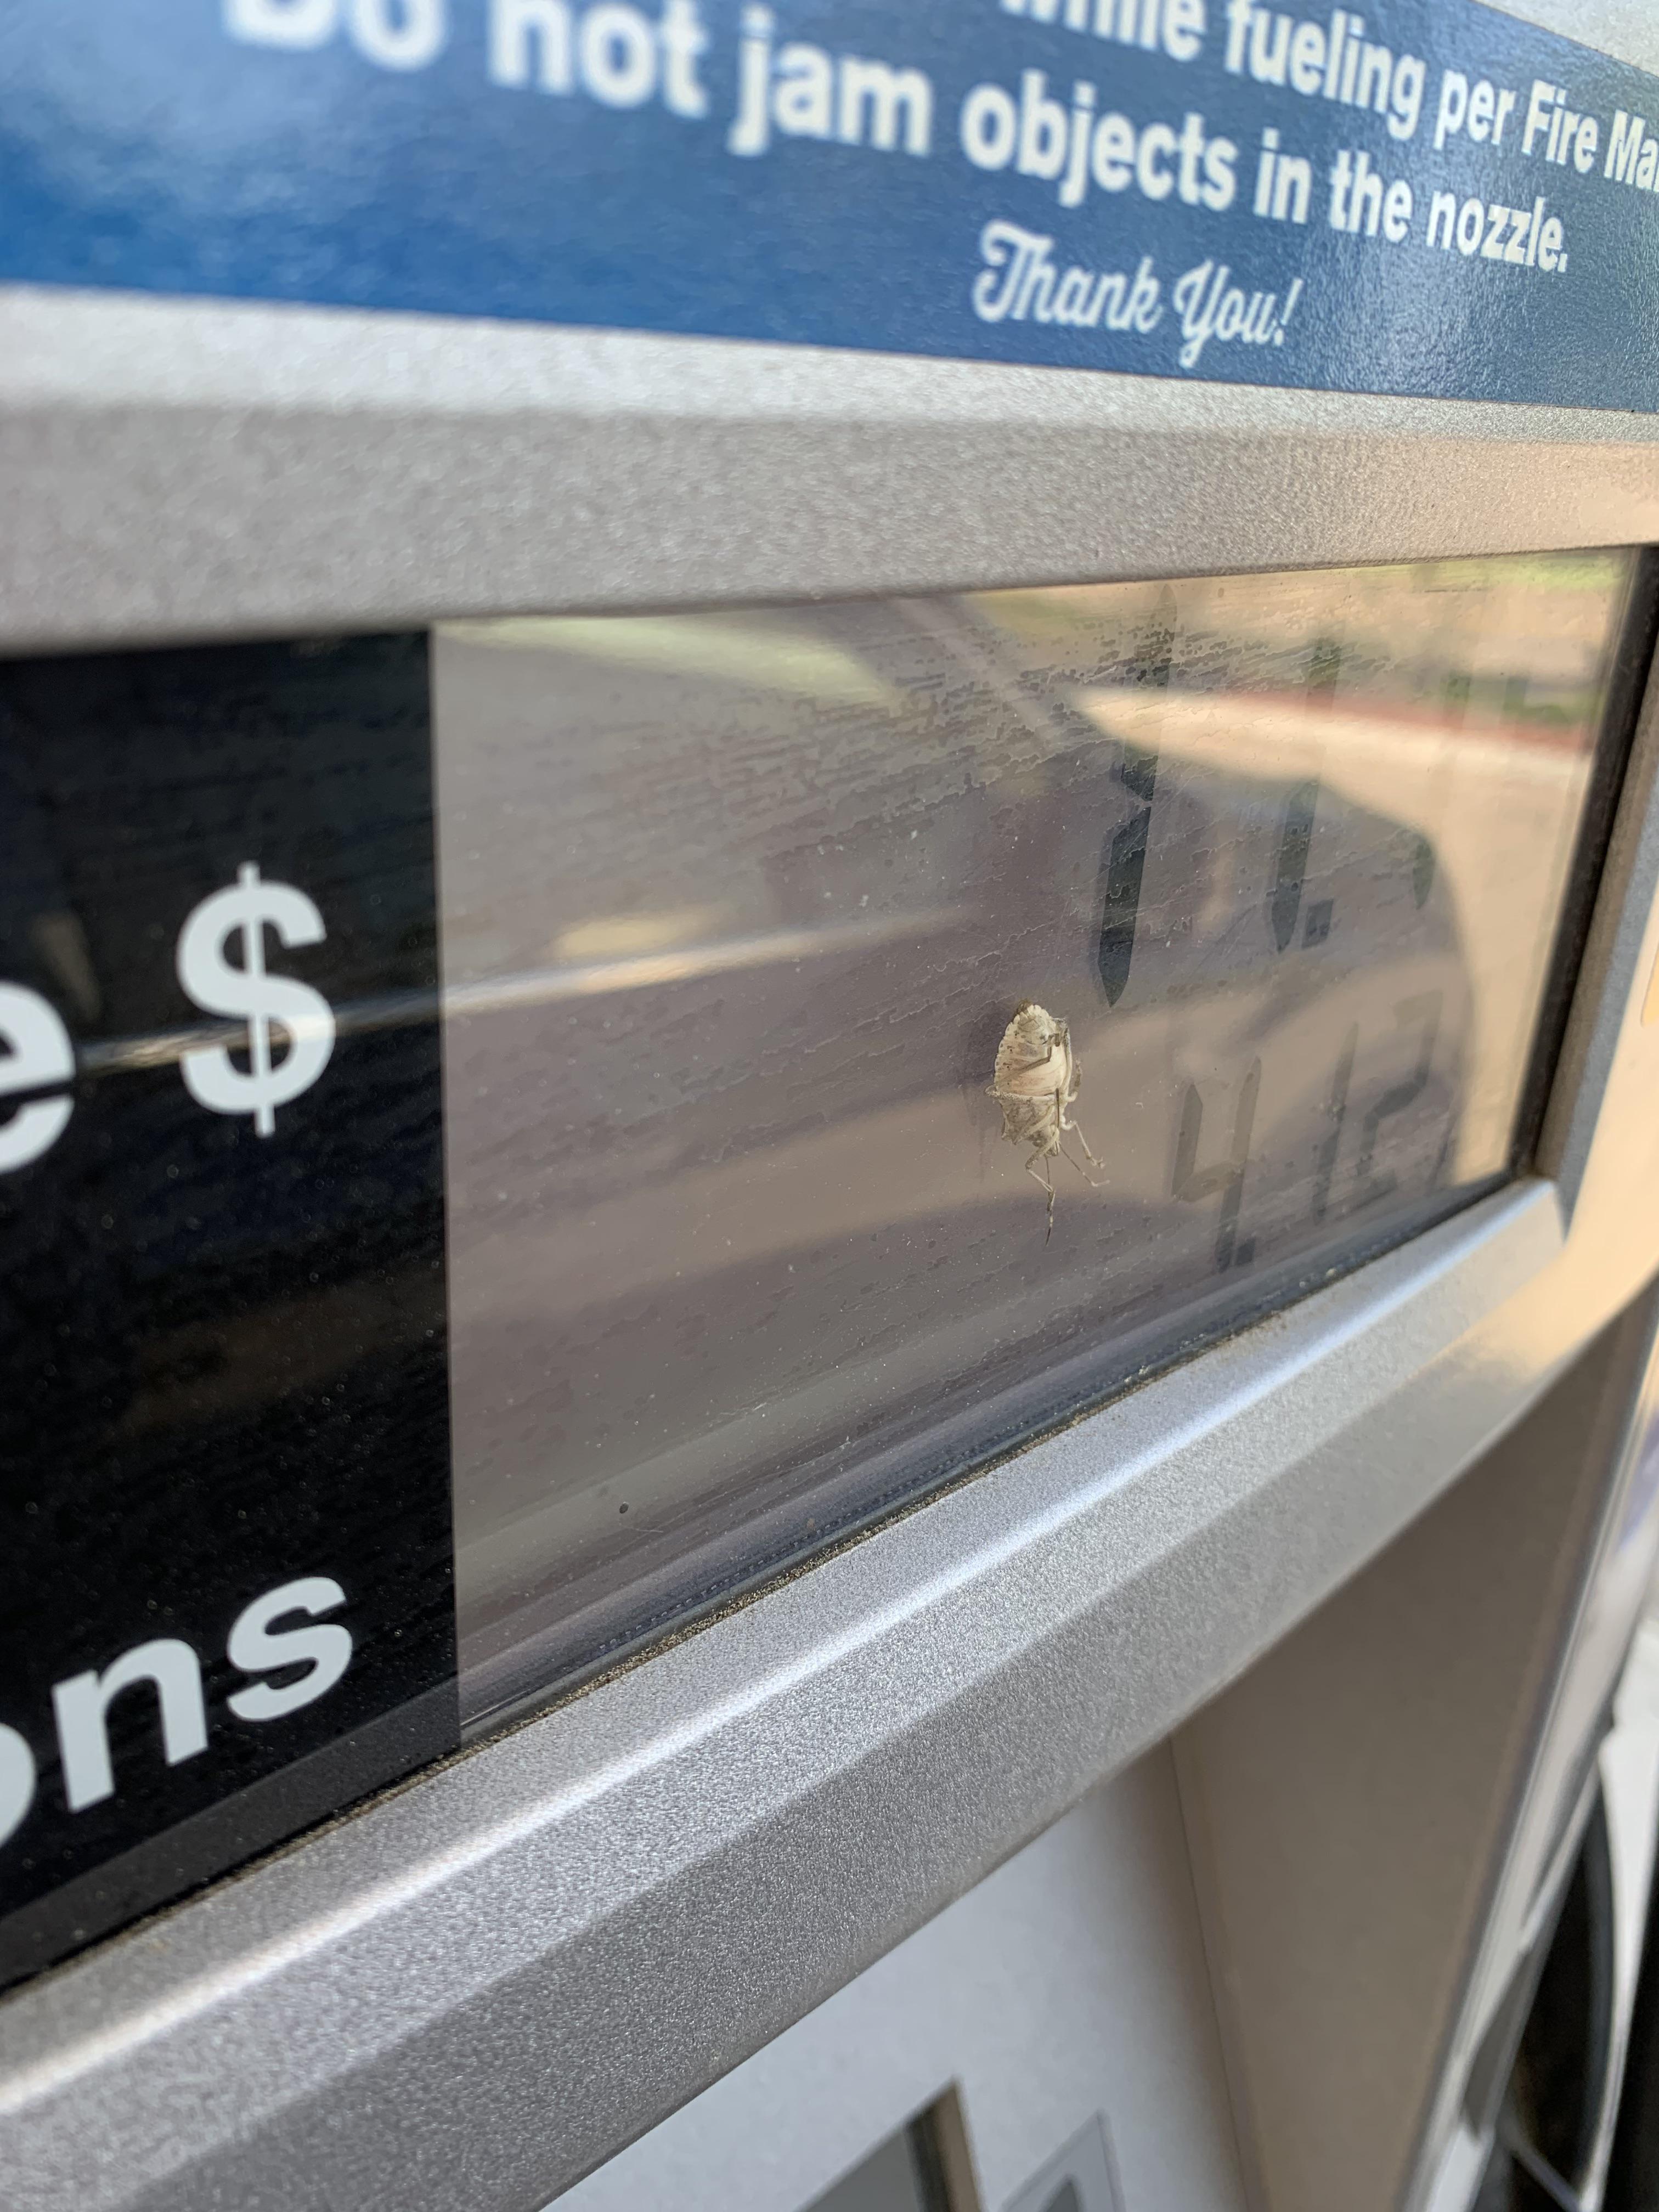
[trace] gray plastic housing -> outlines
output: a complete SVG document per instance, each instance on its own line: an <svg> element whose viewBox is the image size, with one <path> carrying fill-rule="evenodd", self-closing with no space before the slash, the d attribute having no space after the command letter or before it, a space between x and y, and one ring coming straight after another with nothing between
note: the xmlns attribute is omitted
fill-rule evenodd
<svg viewBox="0 0 1659 2212"><path fill-rule="evenodd" d="M1642 1021L1659 941L1659 706L1650 701L1638 733L1548 1114L1539 1173L550 1711L13 1996L0 2009L0 2157L14 2200L44 2212L281 2207L522 2208L545 2202L826 1997L1232 1680L1449 1486L1659 1267L1659 1031ZM415 624L469 614L635 607L1375 561L1659 539L1659 422L1649 417L1286 393L432 319L16 290L0 298L0 457L9 519L0 556L0 650ZM1540 3L1522 13L1659 69L1659 29L1641 5Z"/></svg>

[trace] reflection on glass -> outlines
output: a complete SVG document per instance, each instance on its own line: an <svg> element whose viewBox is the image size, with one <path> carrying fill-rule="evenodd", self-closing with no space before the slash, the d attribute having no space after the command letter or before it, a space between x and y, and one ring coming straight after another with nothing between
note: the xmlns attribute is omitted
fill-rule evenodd
<svg viewBox="0 0 1659 2212"><path fill-rule="evenodd" d="M475 1715L627 1644L1431 1219L1511 1170L1521 1098L1572 866L1632 564L1618 553L659 617L502 621L447 628L434 642L444 912L459 1565L466 1704ZM1004 1026L1028 999L1067 1023L1082 1091L1071 1111L1103 1164L1094 1185L1059 1159L1054 1230L987 1091Z"/></svg>

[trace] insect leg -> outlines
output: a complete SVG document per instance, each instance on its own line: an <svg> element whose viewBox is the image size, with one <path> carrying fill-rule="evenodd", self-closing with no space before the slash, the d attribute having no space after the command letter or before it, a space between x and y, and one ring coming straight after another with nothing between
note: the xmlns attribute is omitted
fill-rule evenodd
<svg viewBox="0 0 1659 2212"><path fill-rule="evenodd" d="M1066 1132L1077 1134L1085 1153L1091 1164L1099 1167L1102 1164L1092 1152L1079 1126L1062 1111L1060 1121L1060 1127Z"/></svg>
<svg viewBox="0 0 1659 2212"><path fill-rule="evenodd" d="M1062 1143L1060 1148L1061 1155L1083 1177L1091 1188L1097 1188L1103 1187L1100 1180L1090 1175L1085 1168L1070 1152L1066 1152ZM1074 1130L1073 1133L1082 1133ZM1101 1164L1096 1161L1096 1165Z"/></svg>
<svg viewBox="0 0 1659 2212"><path fill-rule="evenodd" d="M1103 1165L1092 1152L1080 1127L1074 1121L1066 1120L1060 1124L1063 1130L1078 1136L1085 1155L1091 1165L1097 1169ZM1093 1178L1087 1176L1086 1171L1079 1166L1079 1170L1093 1186L1098 1188ZM1073 1165L1079 1165L1073 1161Z"/></svg>
<svg viewBox="0 0 1659 2212"><path fill-rule="evenodd" d="M1047 1197L1048 1226L1045 1243L1051 1235L1055 1199L1049 1155L1042 1155L1043 1171L1040 1173L1036 1160L1030 1158L1025 1164L1025 1170L1044 1190Z"/></svg>

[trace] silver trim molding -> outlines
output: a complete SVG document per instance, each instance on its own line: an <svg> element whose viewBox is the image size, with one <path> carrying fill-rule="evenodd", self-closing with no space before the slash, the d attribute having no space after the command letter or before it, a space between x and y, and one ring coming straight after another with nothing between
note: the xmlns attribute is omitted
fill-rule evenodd
<svg viewBox="0 0 1659 2212"><path fill-rule="evenodd" d="M1659 539L1659 416L1264 390L746 343L346 311L0 289L0 462L9 524L0 544L0 650L32 651L123 642L418 625L437 617L851 595L1413 559Z"/></svg>

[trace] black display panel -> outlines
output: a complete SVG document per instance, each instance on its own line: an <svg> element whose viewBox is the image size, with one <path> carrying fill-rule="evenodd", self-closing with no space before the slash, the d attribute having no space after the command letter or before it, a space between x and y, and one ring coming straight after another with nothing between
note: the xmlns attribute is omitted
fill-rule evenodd
<svg viewBox="0 0 1659 2212"><path fill-rule="evenodd" d="M0 1977L26 1972L444 1750L456 1737L434 829L426 639L404 636L17 662L0 670Z"/></svg>

